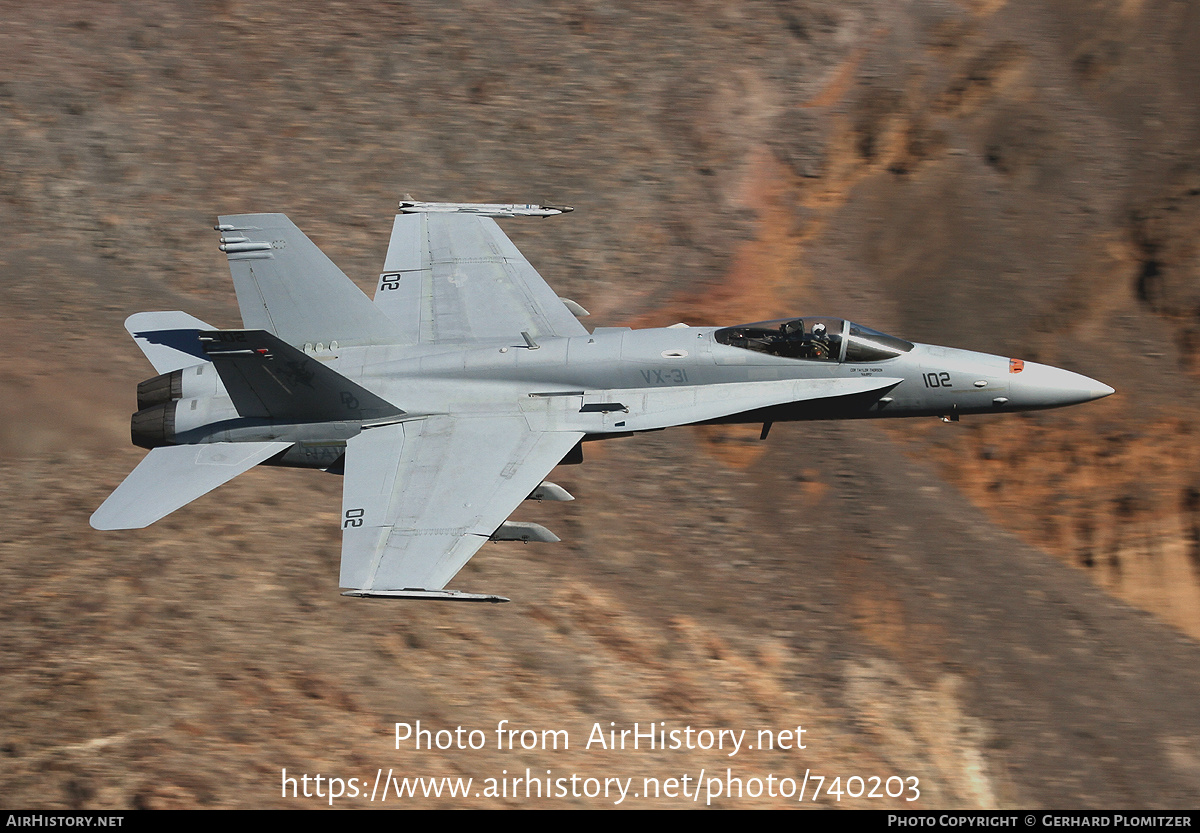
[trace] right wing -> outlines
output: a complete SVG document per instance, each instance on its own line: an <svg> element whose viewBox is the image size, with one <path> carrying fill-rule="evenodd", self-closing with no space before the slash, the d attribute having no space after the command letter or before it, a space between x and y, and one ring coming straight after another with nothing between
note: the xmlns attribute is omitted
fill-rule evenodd
<svg viewBox="0 0 1200 833"><path fill-rule="evenodd" d="M519 339L524 331L536 337L588 335L584 327L491 218L462 214L397 214L374 304L398 326L405 344L467 341L504 338Z"/></svg>
<svg viewBox="0 0 1200 833"><path fill-rule="evenodd" d="M584 435L574 432L538 431L522 416L457 416L441 415L367 429L347 442L342 520L343 538L340 585L356 595L413 595L439 598L455 597L442 589Z"/></svg>

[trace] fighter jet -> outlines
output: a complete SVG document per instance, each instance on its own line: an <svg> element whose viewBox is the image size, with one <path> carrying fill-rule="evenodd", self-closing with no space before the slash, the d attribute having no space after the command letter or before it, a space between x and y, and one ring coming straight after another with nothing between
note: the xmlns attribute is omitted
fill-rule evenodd
<svg viewBox="0 0 1200 833"><path fill-rule="evenodd" d="M460 569L488 540L558 541L544 526L506 519L525 499L572 500L566 490L544 479L559 464L582 462L583 442L688 424L760 423L762 439L780 421L1000 414L1083 403L1114 393L1110 386L1066 370L1005 357L910 342L837 317L805 316L724 327L584 328L582 307L556 295L485 211L414 211L410 204L396 216L373 303L282 213L219 217L220 247L229 261L244 329L218 330L181 311L132 314L125 326L159 375L140 384L131 427L132 441L150 452L90 518L102 530L143 528L258 464L313 468L343 476L341 586L351 596L506 602L504 597L445 589Z"/></svg>

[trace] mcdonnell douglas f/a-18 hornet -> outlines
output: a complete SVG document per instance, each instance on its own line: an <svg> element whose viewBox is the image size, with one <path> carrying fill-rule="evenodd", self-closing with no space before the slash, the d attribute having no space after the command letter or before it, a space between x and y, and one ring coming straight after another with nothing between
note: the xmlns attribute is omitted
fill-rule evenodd
<svg viewBox="0 0 1200 833"><path fill-rule="evenodd" d="M986 414L1060 407L1108 396L1114 389L1076 373L1022 360L910 342L840 318L807 316L722 327L597 328L589 332L578 319L588 314L579 304L556 295L491 218L552 215L571 210L552 206L407 202L400 205L373 303L282 213L219 217L220 247L229 261L244 329L218 330L183 312L140 312L125 325L159 375L140 384L131 440L150 452L90 518L95 529L143 528L259 463L319 469L343 476L341 585L350 596L505 601L502 597L444 589L467 561L489 540L558 541L542 525L506 520L523 499L572 500L566 490L544 479L558 464L582 462L582 442L689 424L760 423L764 440L772 424L780 421Z"/></svg>

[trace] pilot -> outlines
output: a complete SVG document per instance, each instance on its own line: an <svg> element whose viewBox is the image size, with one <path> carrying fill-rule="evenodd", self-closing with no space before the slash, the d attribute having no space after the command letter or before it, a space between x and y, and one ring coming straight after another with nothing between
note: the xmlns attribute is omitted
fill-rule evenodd
<svg viewBox="0 0 1200 833"><path fill-rule="evenodd" d="M800 355L803 349L804 331L802 318L787 321L780 325L780 332L774 352L778 355L786 357L796 357Z"/></svg>
<svg viewBox="0 0 1200 833"><path fill-rule="evenodd" d="M821 359L826 359L830 357L831 351L828 341L827 329L825 323L817 322L812 326L811 333L810 352L812 358Z"/></svg>

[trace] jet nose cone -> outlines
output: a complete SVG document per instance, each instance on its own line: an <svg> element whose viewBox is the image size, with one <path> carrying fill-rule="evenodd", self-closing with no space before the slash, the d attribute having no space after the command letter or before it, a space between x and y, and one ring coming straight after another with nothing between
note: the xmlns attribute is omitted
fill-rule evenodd
<svg viewBox="0 0 1200 833"><path fill-rule="evenodd" d="M1052 384L1057 384L1060 396L1067 401L1063 404L1073 404L1081 402L1091 401L1109 396L1115 392L1113 388L1097 380L1078 374L1054 368L1061 376L1052 377Z"/></svg>
<svg viewBox="0 0 1200 833"><path fill-rule="evenodd" d="M1092 401L1115 393L1113 388L1094 379L1059 368L1025 361L1022 371L1010 376L1014 403L1029 409L1052 408Z"/></svg>

